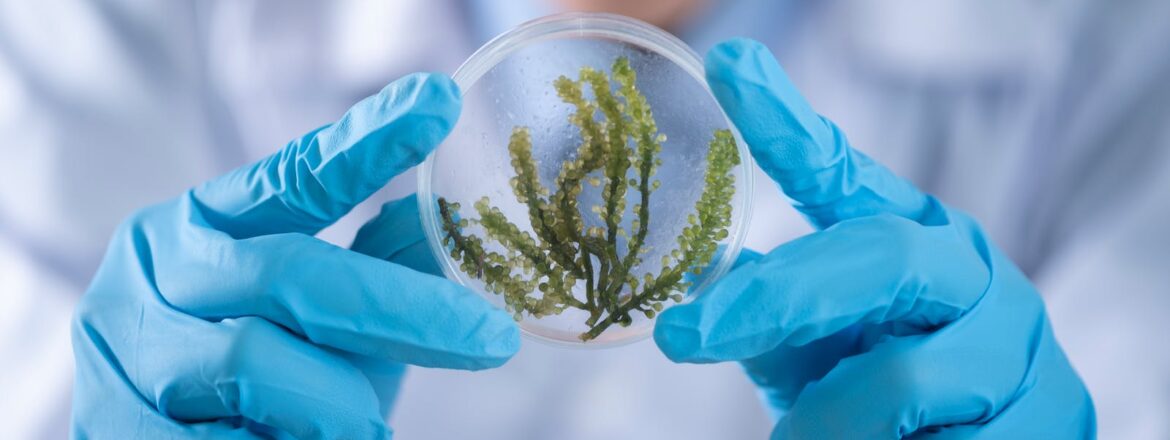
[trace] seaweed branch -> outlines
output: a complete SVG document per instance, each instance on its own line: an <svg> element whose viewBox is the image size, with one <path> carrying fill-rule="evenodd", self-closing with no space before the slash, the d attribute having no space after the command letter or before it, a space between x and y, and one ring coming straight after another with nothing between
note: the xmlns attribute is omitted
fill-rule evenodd
<svg viewBox="0 0 1170 440"><path fill-rule="evenodd" d="M525 313L538 318L573 308L588 312L588 330L579 336L584 342L596 338L612 325L630 325L634 311L653 319L666 301L679 302L690 285L686 274L699 274L715 255L718 242L728 236L734 187L733 169L740 162L734 139L728 130L716 130L709 145L703 191L672 251L664 257L658 274L644 273L640 279L632 273L648 250L645 242L650 226L650 197L661 184L654 177L666 136L659 132L648 101L636 88L636 74L625 57L620 57L611 65L612 78L591 67L582 68L576 80L561 76L552 83L560 99L574 108L568 122L577 127L581 140L573 159L563 162L550 191L540 183L528 128L514 127L508 148L515 175L510 182L516 199L527 207L531 234L511 222L486 196L475 203L478 220L459 219L459 204L438 199L444 244L465 273L483 280L489 291L504 296L507 308L518 321ZM602 202L590 208L603 226L587 227L578 203L585 184L601 187ZM484 251L484 238L462 232L473 223L483 228L486 238L502 246L504 253ZM631 188L637 195L628 232L621 226ZM576 288L583 290L582 298L573 295Z"/></svg>

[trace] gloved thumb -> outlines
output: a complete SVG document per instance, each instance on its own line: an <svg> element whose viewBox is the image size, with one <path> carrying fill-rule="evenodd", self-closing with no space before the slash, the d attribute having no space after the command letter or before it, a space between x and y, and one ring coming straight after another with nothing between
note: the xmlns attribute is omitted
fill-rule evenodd
<svg viewBox="0 0 1170 440"><path fill-rule="evenodd" d="M741 133L758 165L774 180L813 226L824 229L843 220L885 213L897 215L926 224L935 202L912 185L852 147L835 124L815 112L765 46L752 40L735 39L720 44L709 51L705 61L707 79L715 97Z"/></svg>

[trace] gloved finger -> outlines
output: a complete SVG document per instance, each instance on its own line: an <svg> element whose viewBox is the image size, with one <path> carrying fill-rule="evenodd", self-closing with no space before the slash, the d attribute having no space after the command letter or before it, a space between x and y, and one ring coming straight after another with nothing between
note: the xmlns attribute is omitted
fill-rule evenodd
<svg viewBox="0 0 1170 440"><path fill-rule="evenodd" d="M444 275L432 253L426 240L419 215L419 208L416 193L404 198L389 202L383 205L379 214L361 227L357 233L350 249L368 256L396 263L424 273L439 276Z"/></svg>
<svg viewBox="0 0 1170 440"><path fill-rule="evenodd" d="M859 350L860 326L852 326L829 336L798 346L783 344L758 356L739 361L748 377L756 386L772 414L774 420L778 420L792 406L796 399L807 385L820 379L832 369L840 359L856 354Z"/></svg>
<svg viewBox="0 0 1170 440"><path fill-rule="evenodd" d="M1011 399L1011 389L1021 381L1019 376L1012 378L998 376L994 370L988 371L989 361L1007 362L994 347L974 347L967 345L963 351L939 345L925 346L926 335L891 339L874 347L872 351L841 359L837 365L820 380L809 384L774 429L772 439L851 439L855 438L884 439L906 438L926 427L985 421ZM987 387L988 382L998 386Z"/></svg>
<svg viewBox="0 0 1170 440"><path fill-rule="evenodd" d="M740 361L742 366L748 376L756 385L771 410L788 409L806 383L821 377L841 358L852 353L857 337L856 327L851 327L837 334L800 346L790 346L782 345L759 356ZM762 259L766 256L748 248L743 248L732 267L733 270ZM776 412L772 417L777 420L781 414Z"/></svg>
<svg viewBox="0 0 1170 440"><path fill-rule="evenodd" d="M406 197L386 203L382 206L380 213L360 228L350 249L356 252L404 266L420 272L442 276L442 272L430 251L423 232L419 216L417 198L414 193ZM379 399L382 414L388 416L397 397L406 368L404 364L373 357L338 351L338 355L346 359L359 368L370 381Z"/></svg>
<svg viewBox="0 0 1170 440"><path fill-rule="evenodd" d="M255 164L243 167L200 186L192 191L196 204L209 223L237 238L245 238L274 233L293 232L312 234L335 221L388 182L393 177L422 161L449 132L459 116L461 101L457 86L448 77L438 74L413 74L393 82L380 92L357 103L339 120L293 141L279 152Z"/></svg>
<svg viewBox="0 0 1170 440"><path fill-rule="evenodd" d="M137 388L165 414L177 420L202 421L239 416L277 429L298 438L389 438L390 432L385 424L378 399L365 376L348 362L294 336L265 320L258 318L239 318L213 323L196 323L151 327L149 339L156 339L154 361L139 365L134 378Z"/></svg>
<svg viewBox="0 0 1170 440"><path fill-rule="evenodd" d="M72 421L69 438L81 439L128 438L201 438L259 440L265 438L230 420L221 420L193 423L180 422L161 414L154 405L144 399L127 377L126 367L106 358L110 345L105 338L81 319L82 311L73 322L73 347L76 364L75 394L72 403ZM129 419L134 421L133 429L128 436L126 423ZM87 302L83 301L77 310L82 310Z"/></svg>
<svg viewBox="0 0 1170 440"><path fill-rule="evenodd" d="M1033 364L1045 365L1032 367L1020 385L1019 393L1011 403L995 413L993 419L982 423L954 424L932 428L912 438L923 440L954 440L1020 438L1094 438L1096 431L1096 415L1091 396L1081 384L1081 380L1069 365L1058 346L1043 341L1037 347L1037 357L1057 356L1061 358L1058 368L1039 359Z"/></svg>
<svg viewBox="0 0 1170 440"><path fill-rule="evenodd" d="M193 423L185 423L170 419L158 413L154 407L140 398L133 388L108 387L104 393L85 396L75 394L73 401L72 421L69 438L74 439L139 438L210 439L239 440L264 440L268 437L253 432L246 427L229 420L221 420ZM105 372L94 372L101 376L87 379L79 377L79 380L96 380L104 384L116 383L107 380L120 380ZM126 420L134 420L135 424L128 435ZM112 369L110 365L102 368Z"/></svg>
<svg viewBox="0 0 1170 440"><path fill-rule="evenodd" d="M116 289L97 288L85 297L75 312L74 331L79 383L86 383L90 377L100 377L112 400L109 409L99 402L80 403L91 406L78 413L90 415L95 406L101 415L145 403L151 410L81 425L99 429L107 424L133 421L144 438L162 438L173 432L168 426L188 426L180 432L225 431L215 421L238 425L241 417L304 438L385 438L388 433L367 380L351 365L257 317L213 323L178 312L157 298L146 272L132 280L100 269L93 285L102 286L114 277ZM118 246L106 259L136 258L148 250L139 246ZM121 233L120 238L146 243Z"/></svg>
<svg viewBox="0 0 1170 440"><path fill-rule="evenodd" d="M896 327L928 329L950 322L975 304L988 284L989 274L983 261L954 227L926 227L895 216L884 215L853 220L782 245L761 260L732 271L693 302L668 309L657 319L654 336L660 348L671 360L687 362L713 362L754 358L783 344L798 346L832 335L855 324L888 323Z"/></svg>
<svg viewBox="0 0 1170 440"><path fill-rule="evenodd" d="M336 356L341 357L360 370L369 382L378 399L379 405L379 412L384 418L388 418L398 397L402 382L407 373L407 366L401 363L384 359L351 353L322 346L325 349Z"/></svg>
<svg viewBox="0 0 1170 440"><path fill-rule="evenodd" d="M983 424L1001 416L1033 388L1039 386L1035 364L1059 353L1038 295L995 291L993 286L980 302L961 319L929 334L886 339L875 345L867 352L844 358L818 382L809 385L799 396L786 416L777 425L774 438L904 438L926 429L933 430L954 425ZM1075 404L1077 396L1066 396L1067 402L1049 402L1056 406ZM1047 375L1060 376L1058 369L1045 370ZM1040 437L1066 438L1051 432ZM1053 423L1033 424L1051 429ZM1061 387L1066 390L1082 390L1076 387Z"/></svg>
<svg viewBox="0 0 1170 440"><path fill-rule="evenodd" d="M1092 400L1056 341L1040 295L1025 284L1026 279L1003 254L994 251L990 265L996 279L982 299L963 318L927 335L883 341L872 347L872 352L846 359L831 374L800 397L788 421L783 421L778 427L805 432L824 432L831 423L814 415L830 412L847 418L866 431L855 432L848 438L874 438L863 432L915 432L912 438L935 439L1015 438L1079 438L1096 431ZM852 398L863 399L868 403L849 402Z"/></svg>
<svg viewBox="0 0 1170 440"><path fill-rule="evenodd" d="M800 394L791 408L774 429L773 438L819 438L823 439L882 438L896 439L907 437L923 428L985 421L1004 407L1023 375L1002 375L999 370L1004 366L1023 365L1002 352L1002 348L989 343L985 346L926 344L927 335L892 339L876 346L872 351L843 359L819 381L811 384Z"/></svg>
<svg viewBox="0 0 1170 440"><path fill-rule="evenodd" d="M715 46L707 54L705 63L707 80L716 98L742 135L758 165L775 181L814 226L823 229L843 220L882 213L894 214L931 225L930 215L937 202L868 157L850 147L844 135L832 122L816 113L800 94L765 45L746 39L734 39Z"/></svg>
<svg viewBox="0 0 1170 440"><path fill-rule="evenodd" d="M450 281L350 251L303 234L279 234L236 240L215 229L187 226L182 250L159 249L162 255L183 256L153 261L159 290L168 303L189 314L211 320L257 315L279 324L313 342L359 354L421 366L476 370L501 366L519 349L518 329L512 318L473 292Z"/></svg>

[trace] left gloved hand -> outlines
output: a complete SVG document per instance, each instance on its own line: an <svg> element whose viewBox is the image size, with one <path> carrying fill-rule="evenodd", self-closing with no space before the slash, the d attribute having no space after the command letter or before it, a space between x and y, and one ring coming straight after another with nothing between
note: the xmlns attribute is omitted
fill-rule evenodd
<svg viewBox="0 0 1170 440"><path fill-rule="evenodd" d="M738 267L693 302L666 310L657 321L654 338L668 358L682 362L741 361L779 417L772 438L846 439L915 438L1095 438L1095 418L1090 396L1055 340L1041 298L1025 276L993 245L973 219L938 202L850 147L837 127L810 108L763 45L740 39L716 47L708 54L706 69L712 90L744 137L759 164L819 231L781 246L764 255L746 252Z"/></svg>
<svg viewBox="0 0 1170 440"><path fill-rule="evenodd" d="M351 252L312 237L402 172L422 160L449 132L460 112L461 98L455 83L443 75L414 73L351 107L338 121L297 138L271 156L203 184L171 200L137 211L116 231L100 268L75 310L73 341L76 366L71 436L75 438L390 438L385 418L405 364L472 370L497 367L507 361L519 348L519 331L511 317L465 288L434 275L434 263L422 243L413 199L388 204L380 217L360 232Z"/></svg>

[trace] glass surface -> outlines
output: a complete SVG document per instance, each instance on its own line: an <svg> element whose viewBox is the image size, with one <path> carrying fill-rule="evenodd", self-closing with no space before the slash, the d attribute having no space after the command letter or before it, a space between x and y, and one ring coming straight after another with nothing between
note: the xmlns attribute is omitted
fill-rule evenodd
<svg viewBox="0 0 1170 440"><path fill-rule="evenodd" d="M739 252L750 211L751 157L702 79L702 67L696 55L680 41L655 27L629 18L601 14L563 14L532 21L494 39L470 57L454 76L463 93L463 112L452 133L421 166L419 174L420 211L427 238L447 277L471 288L503 308L504 296L488 292L480 273L464 271L452 254L453 243L447 238L438 201L459 204L458 219L470 220L459 230L464 234L483 237L483 250L507 255L508 249L487 237L474 205L485 196L512 223L539 243L541 235L534 230L527 205L518 199L510 182L516 175L508 146L516 127L527 129L540 183L553 192L564 162L575 160L582 141L581 129L569 121L576 108L559 97L553 83L562 75L576 81L583 66L609 74L616 59L624 57L636 73L636 88L646 99L664 139L657 157L661 162L652 178L661 182L649 199L649 220L640 261L628 271L640 281L648 273L655 277L662 269L663 258L678 246L678 240L703 191L709 146L716 130L731 130L740 162L729 173L734 179L730 224L717 252L699 276L687 275L689 295L700 294L709 281L725 273ZM591 313L570 307L560 313L536 317L523 312L519 324L523 333L539 340L581 347L609 346L641 340L651 333L654 320L641 311L632 312L627 326L613 325L586 342L580 336L595 326L587 324ZM605 220L590 208L603 202L603 170L589 174L595 186L586 181L577 199L584 230L607 227ZM641 193L636 185L627 189L619 226L626 230L615 240L618 253L628 253ZM584 279L572 286L573 298L586 301ZM627 178L638 178L637 167L632 165ZM625 285L620 296L638 292ZM594 274L601 262L591 256ZM676 302L668 299L660 304L667 308ZM516 276L533 278L517 268ZM532 291L532 298L542 298L541 291ZM594 97L586 87L586 99Z"/></svg>

